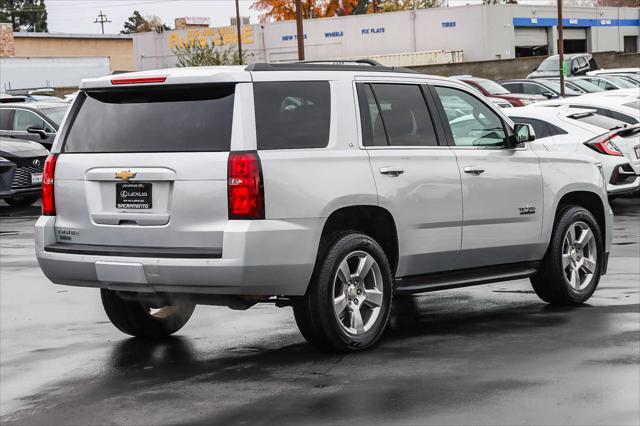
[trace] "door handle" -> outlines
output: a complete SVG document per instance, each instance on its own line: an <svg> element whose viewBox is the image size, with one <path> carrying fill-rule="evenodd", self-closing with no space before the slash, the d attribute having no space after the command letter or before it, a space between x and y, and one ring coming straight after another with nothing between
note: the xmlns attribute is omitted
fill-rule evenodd
<svg viewBox="0 0 640 426"><path fill-rule="evenodd" d="M486 170L478 168L474 166L467 166L463 169L465 173L467 173L472 174L477 176L478 175L482 174Z"/></svg>
<svg viewBox="0 0 640 426"><path fill-rule="evenodd" d="M396 177L404 173L404 169L397 167L383 167L379 169L379 170L381 174L388 175L394 177Z"/></svg>

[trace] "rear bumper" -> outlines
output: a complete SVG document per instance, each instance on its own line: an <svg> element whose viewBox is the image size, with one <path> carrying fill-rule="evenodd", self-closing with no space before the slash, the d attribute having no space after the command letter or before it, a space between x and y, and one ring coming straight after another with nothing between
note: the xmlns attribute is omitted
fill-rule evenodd
<svg viewBox="0 0 640 426"><path fill-rule="evenodd" d="M216 249L205 249L196 256L180 255L181 251L193 253L185 248L176 248L170 257L171 249L165 248L154 258L154 247L142 252L135 252L144 248L122 247L120 253L112 247L108 250L103 246L92 246L58 243L55 234L55 217L42 216L36 223L36 255L41 268L46 276L55 284L102 288L122 291L243 295L273 295L296 296L305 294L314 267L318 245L324 219L237 221L229 221L224 233L222 253L216 254Z"/></svg>

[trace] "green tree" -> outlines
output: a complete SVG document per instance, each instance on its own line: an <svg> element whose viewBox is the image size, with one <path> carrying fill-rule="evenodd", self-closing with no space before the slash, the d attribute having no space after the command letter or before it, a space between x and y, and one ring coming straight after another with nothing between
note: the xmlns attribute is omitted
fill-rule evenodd
<svg viewBox="0 0 640 426"><path fill-rule="evenodd" d="M176 55L178 62L178 67L216 66L223 65L240 65L241 63L238 52L236 49L230 47L225 49L216 47L214 43L210 43L202 44L196 41L194 41L186 45L173 47L172 52ZM243 60L253 55L243 52Z"/></svg>
<svg viewBox="0 0 640 426"><path fill-rule="evenodd" d="M161 32L171 30L169 26L161 22L160 18L156 16L142 16L139 11L135 10L133 13L124 24L124 29L119 33L124 34L130 34L134 33L155 31L160 33Z"/></svg>
<svg viewBox="0 0 640 426"><path fill-rule="evenodd" d="M46 4L44 0L0 0L0 22L8 22L12 23L14 31L48 32Z"/></svg>

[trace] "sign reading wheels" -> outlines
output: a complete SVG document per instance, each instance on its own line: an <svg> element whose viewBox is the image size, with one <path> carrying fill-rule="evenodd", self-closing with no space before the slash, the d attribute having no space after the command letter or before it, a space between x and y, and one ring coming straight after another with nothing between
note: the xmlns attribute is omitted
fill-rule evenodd
<svg viewBox="0 0 640 426"><path fill-rule="evenodd" d="M116 209L152 209L152 183L137 183L116 183Z"/></svg>

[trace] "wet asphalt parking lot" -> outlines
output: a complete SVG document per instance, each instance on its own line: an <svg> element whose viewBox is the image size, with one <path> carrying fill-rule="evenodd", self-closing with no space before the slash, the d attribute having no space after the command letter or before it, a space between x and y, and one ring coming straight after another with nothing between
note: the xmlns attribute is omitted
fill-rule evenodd
<svg viewBox="0 0 640 426"><path fill-rule="evenodd" d="M612 204L616 217L609 272L588 304L580 307L552 308L539 301L526 280L432 293L396 301L391 329L377 348L361 354L342 356L321 354L309 347L297 331L291 309L259 305L245 312L219 307L200 306L176 337L160 342L130 339L112 327L102 309L98 290L51 285L39 270L33 251L33 226L40 208L13 209L0 201L0 421L4 425L104 424L222 424L505 424L640 425L640 198L617 200Z"/></svg>

